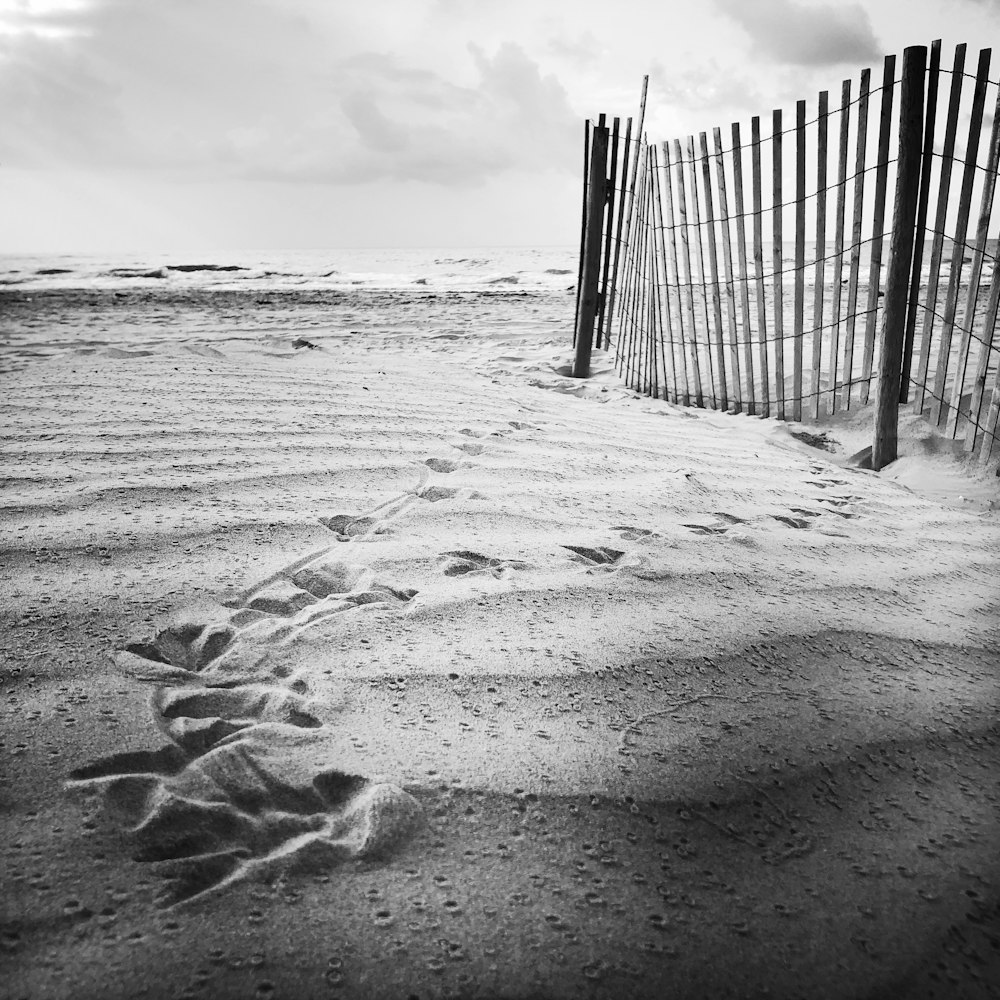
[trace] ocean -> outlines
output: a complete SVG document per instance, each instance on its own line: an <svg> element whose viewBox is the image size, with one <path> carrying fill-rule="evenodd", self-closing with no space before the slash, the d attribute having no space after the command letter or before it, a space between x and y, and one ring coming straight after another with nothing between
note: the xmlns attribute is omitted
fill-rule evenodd
<svg viewBox="0 0 1000 1000"><path fill-rule="evenodd" d="M343 338L367 338L373 347L422 341L525 337L571 341L578 252L576 247L359 249L198 254L0 255L0 372L14 371L33 361L68 353L83 355L109 351L148 352L180 347L270 348L299 339L333 350Z"/></svg>
<svg viewBox="0 0 1000 1000"><path fill-rule="evenodd" d="M456 344L547 343L569 346L573 333L578 247L539 247L310 250L197 254L0 255L0 374L16 371L33 362L60 355L143 354L177 350L284 351L313 347L334 351L346 340L359 340L370 350L448 349ZM794 243L782 246L782 267L785 373L790 374L793 324ZM822 280L823 371L833 369L831 320L835 293L833 260L828 259ZM858 337L867 323L870 244L861 248L858 270ZM806 244L805 331L813 329L815 243ZM752 261L748 262L751 328L746 331L739 313L740 341L759 339ZM974 326L983 327L993 260L984 261ZM773 318L772 246L764 244L765 308ZM712 325L707 294L699 283L694 290L695 316L709 329ZM842 327L847 321L849 259L845 256L840 286ZM946 249L936 308L943 311L952 247ZM708 340L700 333L697 351L705 371L713 364ZM955 317L960 329L965 320L966 289L963 281ZM861 378L864 360L860 349L855 352L853 378ZM922 292L926 292L930 251L925 252ZM878 284L883 285L889 249L885 246ZM680 298L672 292L671 310L680 309ZM882 303L879 291L874 319L877 324ZM962 278L966 278L971 257L965 255ZM956 335L952 352L960 350L961 337Z"/></svg>

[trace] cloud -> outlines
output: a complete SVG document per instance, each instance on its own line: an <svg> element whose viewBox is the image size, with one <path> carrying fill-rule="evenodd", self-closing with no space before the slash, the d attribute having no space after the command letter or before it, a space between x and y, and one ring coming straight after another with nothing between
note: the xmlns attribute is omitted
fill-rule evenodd
<svg viewBox="0 0 1000 1000"><path fill-rule="evenodd" d="M87 9L90 0L12 0L5 3L0 3L0 35L29 35L51 39L71 37L80 32L67 22L67 15L72 16Z"/></svg>
<svg viewBox="0 0 1000 1000"><path fill-rule="evenodd" d="M731 69L724 72L713 58L706 64L680 71L668 72L662 63L656 61L650 69L650 81L652 93L667 106L681 110L755 110L764 103L752 82Z"/></svg>
<svg viewBox="0 0 1000 1000"><path fill-rule="evenodd" d="M806 4L788 0L714 0L718 9L741 27L750 37L752 55L770 62L804 66L828 66L850 63L862 63L882 60L882 49L875 37L867 12L860 4Z"/></svg>
<svg viewBox="0 0 1000 1000"><path fill-rule="evenodd" d="M409 143L409 136L405 127L382 114L371 95L360 91L356 91L342 98L341 106L350 122L366 147L374 152L392 154L406 148Z"/></svg>
<svg viewBox="0 0 1000 1000"><path fill-rule="evenodd" d="M62 0L44 0L46 23L55 33L0 32L0 162L12 166L139 168L189 179L218 177L358 183L386 178L469 185L516 167L577 169L579 122L558 79L546 74L518 45L503 42L490 53L479 47L418 35L402 54L371 50L372 17L334 11L322 4L286 6L274 0L175 0L168 3L135 3L130 0L91 0L89 5ZM424 41L439 46L430 56Z"/></svg>
<svg viewBox="0 0 1000 1000"><path fill-rule="evenodd" d="M585 69L595 65L602 55L602 46L600 41L591 31L587 30L573 39L563 34L553 34L548 40L547 46L549 51L558 57L565 59L576 67Z"/></svg>
<svg viewBox="0 0 1000 1000"><path fill-rule="evenodd" d="M0 119L4 124L0 132L0 162L6 165L45 166L55 162L70 162L90 167L131 162L129 131L118 104L120 89L104 77L75 48L53 43L52 39L60 36L31 31L22 33L0 34Z"/></svg>
<svg viewBox="0 0 1000 1000"><path fill-rule="evenodd" d="M471 185L513 169L577 168L579 119L569 106L564 89L553 76L546 76L519 46L505 42L492 57L475 45L467 46L478 79L462 88L429 71L412 69L392 58L368 54L351 58L336 68L338 87L348 92L339 102L351 131L342 137L342 150L327 159L316 159L311 176L353 183L378 179L417 180L446 185Z"/></svg>

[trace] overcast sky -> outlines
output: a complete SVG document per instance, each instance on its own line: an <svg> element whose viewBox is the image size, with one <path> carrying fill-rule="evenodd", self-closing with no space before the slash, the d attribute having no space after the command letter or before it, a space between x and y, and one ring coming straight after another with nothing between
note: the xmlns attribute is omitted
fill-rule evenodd
<svg viewBox="0 0 1000 1000"><path fill-rule="evenodd" d="M651 74L647 129L653 139L665 139L788 107L870 66L880 75L883 55L942 37L946 65L956 42L1000 46L1000 0L617 0L614 4L585 0L0 0L0 252L571 244L578 236L583 120L600 112L624 117L636 113L643 73Z"/></svg>

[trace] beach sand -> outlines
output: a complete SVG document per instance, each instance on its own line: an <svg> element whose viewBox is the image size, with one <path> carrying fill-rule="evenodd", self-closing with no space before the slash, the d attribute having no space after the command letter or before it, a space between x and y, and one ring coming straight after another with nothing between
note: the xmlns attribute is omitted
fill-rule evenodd
<svg viewBox="0 0 1000 1000"><path fill-rule="evenodd" d="M586 383L565 377L566 347L513 332L505 339L352 338L294 350L294 333L267 346L110 348L49 358L6 376L2 675L4 692L2 994L11 997L989 997L1000 985L999 491L996 478L971 479L919 420L905 421L904 457L878 475L846 461L867 442L869 416L851 411L823 429L681 408L626 391L601 353Z"/></svg>

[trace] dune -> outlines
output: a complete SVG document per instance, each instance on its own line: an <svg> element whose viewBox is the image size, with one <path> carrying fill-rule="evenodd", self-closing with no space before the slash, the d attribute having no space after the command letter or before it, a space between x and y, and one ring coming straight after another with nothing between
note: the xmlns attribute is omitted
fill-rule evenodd
<svg viewBox="0 0 1000 1000"><path fill-rule="evenodd" d="M57 355L5 376L3 644L5 703L3 939L10 997L846 997L989 996L1000 979L999 489L995 478L975 478L923 423L908 421L902 458L878 475L848 461L868 440L865 413L807 426L676 407L626 390L600 351L590 380L569 379L565 348L514 332L480 339L310 339L304 351L277 334L265 351L235 342L200 351L160 346Z"/></svg>

